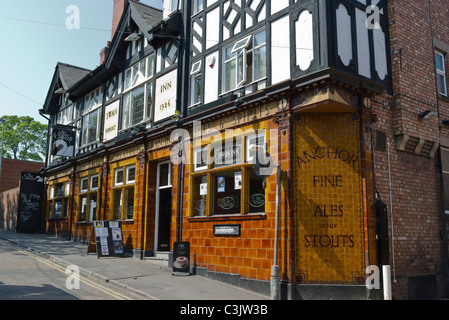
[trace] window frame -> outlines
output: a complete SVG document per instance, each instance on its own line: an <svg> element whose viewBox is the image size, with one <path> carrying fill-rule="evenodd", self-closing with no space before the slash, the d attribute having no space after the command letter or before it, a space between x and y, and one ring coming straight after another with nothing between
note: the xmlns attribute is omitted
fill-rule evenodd
<svg viewBox="0 0 449 320"><path fill-rule="evenodd" d="M240 39L228 45L223 48L222 84L222 95L223 95L241 88L263 80L267 78L267 69L266 65L267 59L267 32L265 28L256 31L251 34ZM262 48L265 48L265 71L263 76L256 79L255 76L257 72L255 68L256 57L255 52ZM232 82L228 88L226 83L228 66L235 65L234 73L235 79L231 79ZM256 46L256 37L264 32L264 39L265 41ZM251 67L250 73L251 79L249 79L248 71ZM247 61L249 56L251 56L251 61ZM231 86L235 84L235 88Z"/></svg>
<svg viewBox="0 0 449 320"><path fill-rule="evenodd" d="M137 170L137 166L134 164L117 167L114 171L114 184L112 187L112 200L110 206L110 220L119 221L130 221L134 220L135 208L136 200L135 196L136 190L136 170L134 176L134 180L129 180L128 176L131 169ZM132 214L130 217L129 210L129 197L131 192L132 194ZM117 173L123 172L123 182L117 182ZM118 194L120 198L117 198Z"/></svg>
<svg viewBox="0 0 449 320"><path fill-rule="evenodd" d="M446 74L446 67L445 62L446 54L440 51L436 50L435 53L435 64L437 76L437 90L439 94L444 96L446 97L448 96L448 92ZM442 76L443 82L444 93L440 91L440 89L438 85L438 76ZM438 68L438 60L437 56L441 58L441 63L442 69Z"/></svg>
<svg viewBox="0 0 449 320"><path fill-rule="evenodd" d="M234 217L255 215L265 213L267 204L266 199L267 195L265 191L265 202L260 212L251 212L256 210L251 210L249 201L252 196L250 193L251 185L251 170L253 170L253 164L247 161L247 147L246 142L248 137L264 135L266 142L267 140L265 130L263 133L258 132L235 137L237 144L240 142L241 149L241 159L236 163L217 167L212 163L216 160L213 155L213 150L217 147L213 144L225 143L223 142L212 142L206 146L191 148L195 159L196 154L201 151L207 149L208 159L214 159L207 162L207 168L203 170L196 170L194 165L191 173L190 188L192 194L192 201L191 201L189 217L196 218L211 218L224 216L231 219ZM234 174L234 191L240 190L240 213L217 214L215 208L217 193L217 178L222 174ZM199 185L196 184L197 181L207 181L207 195L200 195ZM240 177L241 186L237 189L235 184L237 180L236 175ZM197 208L197 201L199 206L199 200L202 203L201 210ZM262 184L263 178L258 178ZM203 207L205 204L205 210Z"/></svg>
<svg viewBox="0 0 449 320"><path fill-rule="evenodd" d="M69 203L70 199L69 192L67 187L70 187L70 181L64 181L62 182L57 182L51 185L49 189L48 207L47 214L47 219L63 219L68 218ZM61 209L60 214L56 217L56 203L61 202ZM57 187L61 187L62 193L57 195L55 191Z"/></svg>
<svg viewBox="0 0 449 320"><path fill-rule="evenodd" d="M154 72L156 61L155 51L134 64L124 71L123 76L124 80L121 109L121 130L127 130L145 123L151 122L154 104ZM143 101L142 120L135 122L132 117L134 110L137 106L135 104L137 97L132 94L138 91L136 90L143 90ZM142 71L142 63L145 63L145 69Z"/></svg>
<svg viewBox="0 0 449 320"><path fill-rule="evenodd" d="M88 175L80 177L80 182L78 198L77 223L90 223L99 219L99 208L98 204L100 197L100 191L99 187L100 181L100 176L99 172L94 174ZM92 182L94 178L98 178L98 188L92 188ZM83 180L88 182L87 188L85 189L82 188ZM95 197L95 212L92 212L92 204ZM84 197L86 199L85 212L83 212L84 207L83 202Z"/></svg>

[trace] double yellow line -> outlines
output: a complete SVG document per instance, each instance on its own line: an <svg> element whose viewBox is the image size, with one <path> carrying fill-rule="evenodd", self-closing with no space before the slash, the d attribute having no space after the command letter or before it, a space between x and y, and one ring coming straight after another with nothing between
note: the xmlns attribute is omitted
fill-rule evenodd
<svg viewBox="0 0 449 320"><path fill-rule="evenodd" d="M67 274L66 269L60 265L47 259L42 258L35 254L21 249L2 239L0 240L3 244L12 248L16 251L20 253L28 256L64 274L68 277L70 276L74 277L74 275ZM121 300L133 300L133 299L101 285L90 280L80 275L79 276L79 280L83 283L110 296L116 299Z"/></svg>

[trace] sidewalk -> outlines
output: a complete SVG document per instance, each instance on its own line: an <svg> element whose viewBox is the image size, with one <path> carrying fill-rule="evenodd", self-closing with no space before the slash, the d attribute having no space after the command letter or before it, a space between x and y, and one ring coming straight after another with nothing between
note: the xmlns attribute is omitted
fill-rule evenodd
<svg viewBox="0 0 449 320"><path fill-rule="evenodd" d="M29 249L64 266L75 265L80 268L81 273L121 287L151 300L268 300L269 297L224 283L199 276L177 277L173 276L169 267L167 261L147 260L140 260L132 257L122 258L102 258L98 259L96 254L87 254L87 246L75 242L59 239L48 235L36 234L22 234L0 230L0 238Z"/></svg>

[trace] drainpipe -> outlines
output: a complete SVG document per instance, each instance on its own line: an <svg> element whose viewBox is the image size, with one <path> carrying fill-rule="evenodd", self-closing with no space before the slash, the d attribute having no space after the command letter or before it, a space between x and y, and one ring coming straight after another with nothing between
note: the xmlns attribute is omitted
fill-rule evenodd
<svg viewBox="0 0 449 320"><path fill-rule="evenodd" d="M388 165L389 187L389 196L390 208L391 230L391 235L392 257L392 264L393 278L393 282L396 283L395 270L395 257L394 236L394 227L393 214L392 197L392 193L391 170L390 149L390 144L388 141L387 145L388 149ZM384 281L388 280L391 281L391 277L385 280L386 276L385 274L384 276ZM391 284L388 285L391 287ZM389 273L388 270L387 273Z"/></svg>
<svg viewBox="0 0 449 320"><path fill-rule="evenodd" d="M271 293L270 300L280 300L280 283L278 257L278 242L279 238L278 234L279 224L279 211L280 203L281 181L281 168L279 162L277 165L277 172L276 195L276 205L275 228L274 253L274 264L271 269L271 284L270 282L271 289Z"/></svg>
<svg viewBox="0 0 449 320"><path fill-rule="evenodd" d="M182 240L182 200L183 178L183 168L184 166L182 158L183 156L183 151L184 137L180 136L179 139L179 151L178 155L179 159L178 168L178 174L177 197L177 242L181 242Z"/></svg>

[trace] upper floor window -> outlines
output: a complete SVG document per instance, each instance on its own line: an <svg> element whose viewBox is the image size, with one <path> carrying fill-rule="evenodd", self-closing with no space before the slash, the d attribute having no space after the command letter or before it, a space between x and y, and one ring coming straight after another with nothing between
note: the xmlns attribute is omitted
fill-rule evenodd
<svg viewBox="0 0 449 320"><path fill-rule="evenodd" d="M101 109L103 102L103 89L100 87L93 91L84 98L84 109L82 123L82 140L81 145L83 146L88 145L94 143L99 140L100 136L101 120Z"/></svg>
<svg viewBox="0 0 449 320"><path fill-rule="evenodd" d="M203 10L204 8L204 1L202 0L193 0L193 6L192 11L193 9L192 13L195 14Z"/></svg>
<svg viewBox="0 0 449 320"><path fill-rule="evenodd" d="M438 92L442 95L447 96L447 85L446 81L445 62L445 55L442 53L437 51L435 54L436 66L437 80Z"/></svg>
<svg viewBox="0 0 449 320"><path fill-rule="evenodd" d="M264 30L241 39L224 49L223 85L223 92L227 92L257 81L265 78L267 74L266 59L267 61L266 52L266 31Z"/></svg>
<svg viewBox="0 0 449 320"><path fill-rule="evenodd" d="M150 119L153 105L153 83L154 65L155 55L153 54L147 58L140 61L127 70L125 72L125 88L122 113L122 129L127 129Z"/></svg>
<svg viewBox="0 0 449 320"><path fill-rule="evenodd" d="M73 105L71 104L65 108L58 113L57 118L57 124L66 125L70 124L73 120Z"/></svg>

